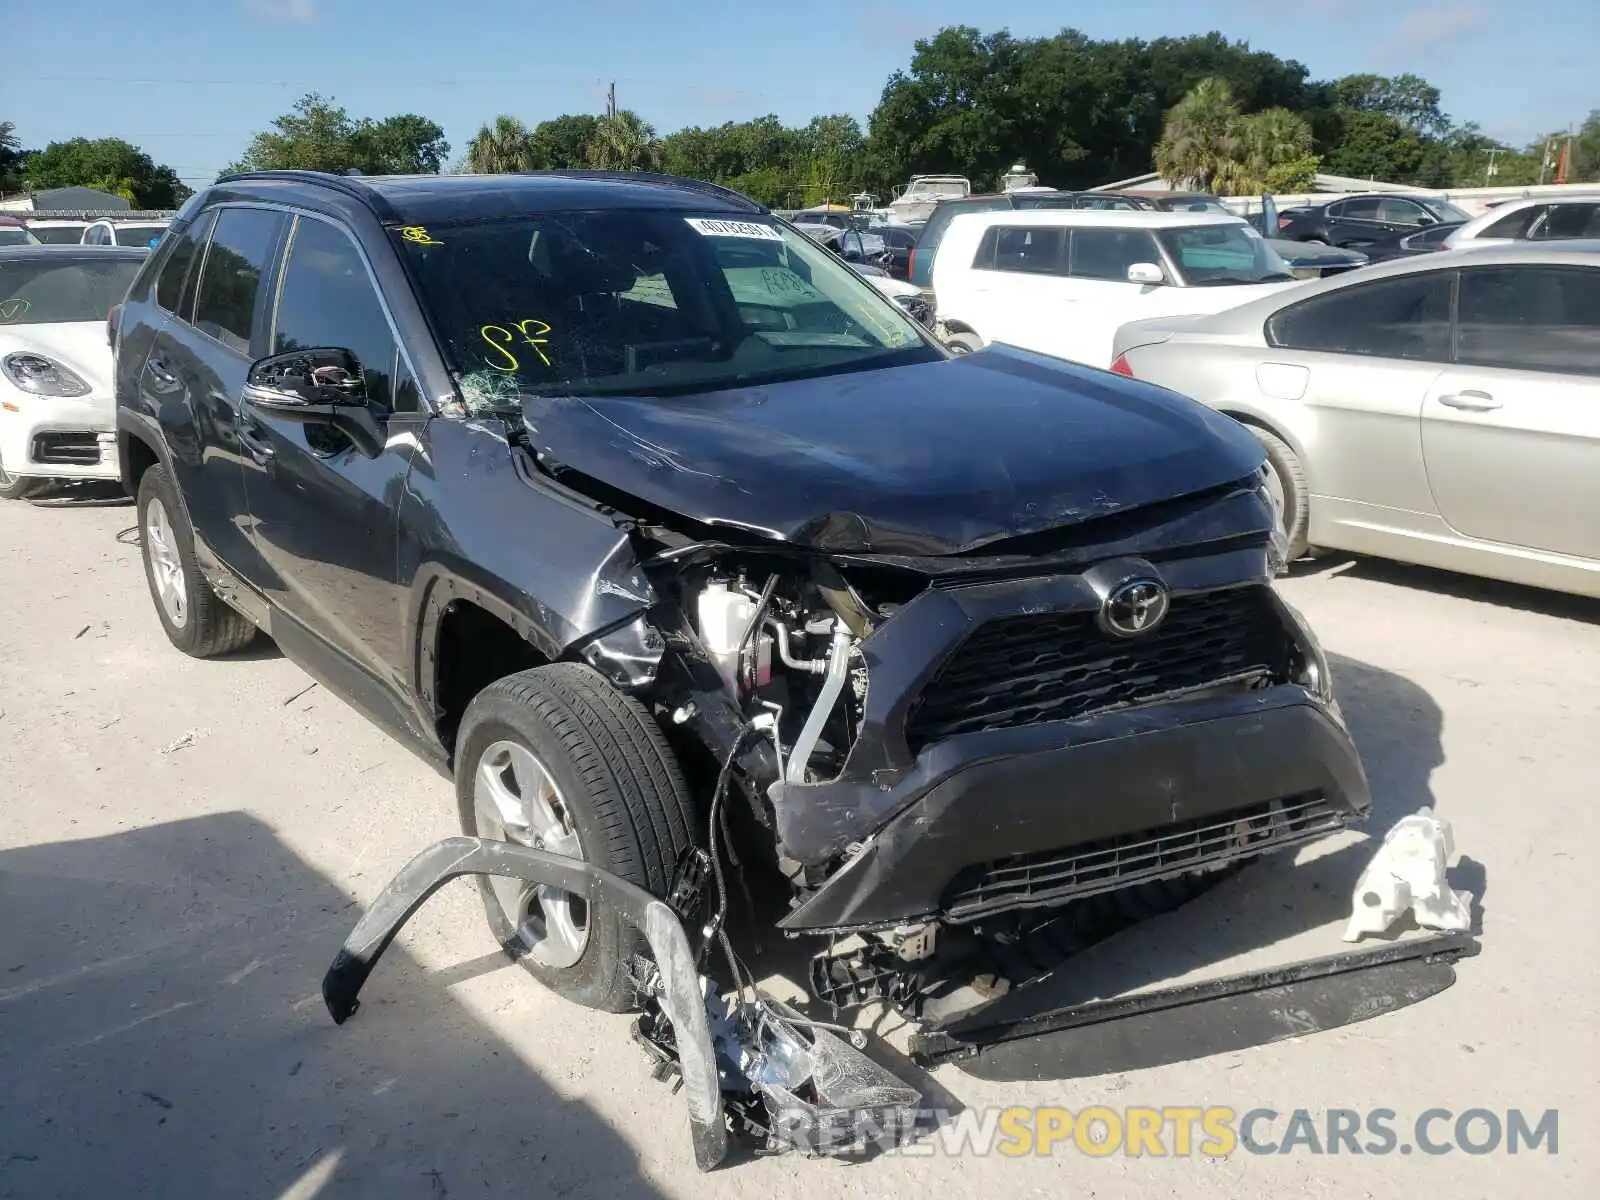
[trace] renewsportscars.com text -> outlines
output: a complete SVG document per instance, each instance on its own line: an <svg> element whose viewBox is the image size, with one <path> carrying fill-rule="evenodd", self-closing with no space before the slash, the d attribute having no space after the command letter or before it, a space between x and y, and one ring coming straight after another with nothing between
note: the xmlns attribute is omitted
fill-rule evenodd
<svg viewBox="0 0 1600 1200"><path fill-rule="evenodd" d="M1407 1118L1388 1108L1278 1111L1264 1106L1242 1110L1223 1106L1089 1107L1076 1111L1052 1106L983 1109L898 1111L878 1114L788 1112L777 1120L788 1140L809 1151L836 1155L882 1150L908 1156L1048 1156L1070 1153L1092 1157L1228 1157L1241 1152L1259 1155L1413 1155L1559 1153L1558 1110L1433 1107Z"/></svg>

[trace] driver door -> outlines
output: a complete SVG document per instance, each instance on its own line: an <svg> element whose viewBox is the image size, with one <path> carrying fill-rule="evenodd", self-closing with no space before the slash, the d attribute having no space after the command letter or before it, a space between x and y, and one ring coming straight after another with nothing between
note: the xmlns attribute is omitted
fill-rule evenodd
<svg viewBox="0 0 1600 1200"><path fill-rule="evenodd" d="M425 420L417 389L361 250L349 232L329 220L300 213L288 232L267 340L268 355L315 348L340 348L354 353L370 409L386 433L381 445L363 449L331 424L298 421L244 400L239 438L246 448L245 481L252 539L265 572L263 586L275 610L272 634L285 650L315 673L333 677L340 690L379 720L411 727L404 708L395 698L403 691L409 660L402 647L402 598L396 589L398 517L420 421Z"/></svg>

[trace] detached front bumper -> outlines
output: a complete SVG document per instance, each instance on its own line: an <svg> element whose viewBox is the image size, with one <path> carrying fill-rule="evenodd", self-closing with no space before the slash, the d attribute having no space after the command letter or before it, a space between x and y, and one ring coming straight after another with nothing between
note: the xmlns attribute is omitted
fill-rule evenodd
<svg viewBox="0 0 1600 1200"><path fill-rule="evenodd" d="M79 398L43 397L7 392L0 408L0 461L10 475L70 479L120 479L113 406L108 400L91 397Z"/></svg>
<svg viewBox="0 0 1600 1200"><path fill-rule="evenodd" d="M810 785L776 784L772 792L782 850L800 863L832 866L832 874L779 924L792 933L876 929L932 919L964 923L1009 910L1049 906L1155 879L1169 878L1314 840L1365 816L1371 802L1361 762L1330 694L1327 663L1308 628L1269 588L1273 564L1264 548L1152 564L1139 558L1107 561L1077 575L1028 578L925 592L861 644L870 679L861 732L838 779ZM1169 616L1155 632L1120 641L1095 640L1093 615L1109 590L1130 577L1161 579L1173 598Z"/></svg>

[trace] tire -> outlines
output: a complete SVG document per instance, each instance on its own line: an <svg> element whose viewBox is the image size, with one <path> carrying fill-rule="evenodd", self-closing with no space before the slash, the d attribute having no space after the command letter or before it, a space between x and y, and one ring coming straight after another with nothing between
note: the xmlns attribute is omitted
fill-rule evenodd
<svg viewBox="0 0 1600 1200"><path fill-rule="evenodd" d="M1308 552L1309 501L1307 481L1302 463L1291 447L1273 433L1256 426L1248 426L1266 451L1269 465L1282 492L1284 505L1284 525L1288 535L1288 560L1292 562L1305 557Z"/></svg>
<svg viewBox="0 0 1600 1200"><path fill-rule="evenodd" d="M659 727L640 703L620 692L586 664L559 663L520 672L488 685L468 706L457 737L455 774L461 827L467 835L505 838L567 854L576 836L576 855L660 897L666 894L680 856L696 841L697 823L685 778ZM615 911L529 886L477 877L490 928L503 950L550 990L587 1008L624 1013L637 1003L631 968L649 953L643 936ZM494 802L522 801L525 779L508 775L507 756L517 757L517 747L533 758L556 792L547 807L561 826L535 839L536 821L526 820L517 832ZM569 940L581 918L581 948ZM480 781L480 770L500 784Z"/></svg>
<svg viewBox="0 0 1600 1200"><path fill-rule="evenodd" d="M963 355L983 350L983 343L975 334L965 333L958 333L950 336L946 341L946 346L954 354Z"/></svg>
<svg viewBox="0 0 1600 1200"><path fill-rule="evenodd" d="M0 499L17 500L25 499L38 491L45 485L45 481L36 478L14 476L5 470L3 463L0 463Z"/></svg>
<svg viewBox="0 0 1600 1200"><path fill-rule="evenodd" d="M147 582L158 618L172 646L195 658L208 658L242 649L254 639L258 631L246 617L229 607L212 589L195 562L192 531L170 479L162 467L153 465L141 476L136 501L141 550ZM163 598L162 578L181 587L181 607ZM158 545L152 545L152 517L165 517Z"/></svg>

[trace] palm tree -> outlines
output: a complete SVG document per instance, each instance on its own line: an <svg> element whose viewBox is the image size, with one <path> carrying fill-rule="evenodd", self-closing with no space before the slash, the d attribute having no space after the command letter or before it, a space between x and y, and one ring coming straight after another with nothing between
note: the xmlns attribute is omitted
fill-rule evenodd
<svg viewBox="0 0 1600 1200"><path fill-rule="evenodd" d="M654 129L635 112L624 109L600 118L595 135L588 148L588 155L591 166L604 170L634 171L651 169L658 161L659 148Z"/></svg>
<svg viewBox="0 0 1600 1200"><path fill-rule="evenodd" d="M465 163L465 172L483 174L520 172L534 169L535 163L530 130L514 117L501 115L496 117L492 125L483 125L469 143Z"/></svg>
<svg viewBox="0 0 1600 1200"><path fill-rule="evenodd" d="M1209 192L1226 193L1245 183L1240 132L1241 116L1226 82L1218 77L1200 80L1170 111L1154 154L1158 172L1174 187L1186 186Z"/></svg>
<svg viewBox="0 0 1600 1200"><path fill-rule="evenodd" d="M1240 124L1239 135L1244 163L1253 177L1264 181L1273 168L1287 166L1312 154L1312 128L1303 118L1285 108L1271 108L1244 118Z"/></svg>

